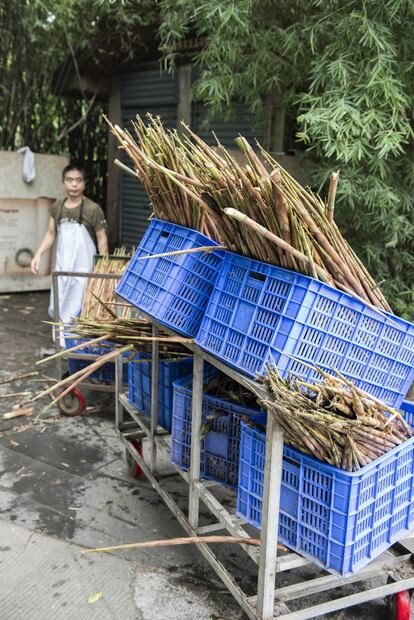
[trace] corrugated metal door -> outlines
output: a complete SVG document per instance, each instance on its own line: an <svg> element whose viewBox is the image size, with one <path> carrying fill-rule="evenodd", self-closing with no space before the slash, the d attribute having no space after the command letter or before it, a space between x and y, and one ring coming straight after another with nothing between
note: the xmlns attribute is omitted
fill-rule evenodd
<svg viewBox="0 0 414 620"><path fill-rule="evenodd" d="M161 74L159 70L148 70L137 72L121 74L121 95L122 127L132 130L131 120L135 119L136 115L145 116L148 112L155 116L160 116L165 126L171 128L176 127L177 93L177 81L175 76ZM138 244L148 225L148 218L151 213L148 196L143 186L134 177L122 172L121 242L129 246ZM128 166L129 162L126 154L123 159Z"/></svg>
<svg viewBox="0 0 414 620"><path fill-rule="evenodd" d="M254 128L254 120L252 115L245 104L238 102L233 102L233 116L227 120L207 122L207 109L205 105L198 103L192 105L192 129L204 140L211 145L215 145L216 141L211 131L213 131L222 145L228 148L236 148L234 140L240 133L253 145L255 139L262 140L263 129L259 127Z"/></svg>

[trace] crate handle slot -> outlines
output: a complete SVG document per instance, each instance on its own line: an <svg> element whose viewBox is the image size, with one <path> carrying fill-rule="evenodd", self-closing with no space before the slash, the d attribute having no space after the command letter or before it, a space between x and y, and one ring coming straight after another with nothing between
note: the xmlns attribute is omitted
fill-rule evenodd
<svg viewBox="0 0 414 620"><path fill-rule="evenodd" d="M249 275L249 277L250 277L259 281L264 282L266 281L266 276L257 272L251 271Z"/></svg>
<svg viewBox="0 0 414 620"><path fill-rule="evenodd" d="M285 455L283 457L283 462L286 463L287 463L295 467L299 470L300 468L298 462L293 459L290 458Z"/></svg>
<svg viewBox="0 0 414 620"><path fill-rule="evenodd" d="M170 236L170 232L166 231L162 230L164 231L161 231L160 236L166 238L168 238Z"/></svg>

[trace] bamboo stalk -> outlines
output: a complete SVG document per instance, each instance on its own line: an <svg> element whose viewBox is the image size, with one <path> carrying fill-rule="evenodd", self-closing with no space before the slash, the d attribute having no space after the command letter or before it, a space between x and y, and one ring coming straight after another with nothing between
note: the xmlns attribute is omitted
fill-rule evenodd
<svg viewBox="0 0 414 620"><path fill-rule="evenodd" d="M327 219L329 223L333 223L334 219L334 206L336 193L339 180L339 170L336 172L332 172L331 174L329 187L327 201Z"/></svg>
<svg viewBox="0 0 414 620"><path fill-rule="evenodd" d="M143 256L139 257L138 260L145 260L164 257L181 255L185 254L203 252L207 253L210 252L222 250L226 250L227 248L223 246L205 246L197 248L192 248L181 250L151 255Z"/></svg>
<svg viewBox="0 0 414 620"><path fill-rule="evenodd" d="M280 247L294 256L300 261L308 264L312 261L307 256L280 238L275 235L243 213L231 208L227 208L223 211L227 216L231 217L247 225L258 234L268 239ZM316 265L315 264L315 269L320 277L326 282L332 282L332 278L328 272Z"/></svg>
<svg viewBox="0 0 414 620"><path fill-rule="evenodd" d="M125 544L99 548L92 548L81 552L84 553L109 552L113 551L129 549L141 549L172 546L196 544L215 544L219 543L236 544L243 544L251 546L260 546L260 539L244 537L240 537L213 535L208 536L200 536L176 538L165 540L149 541ZM278 544L278 551L287 552L288 550L285 546Z"/></svg>
<svg viewBox="0 0 414 620"><path fill-rule="evenodd" d="M109 338L111 334L107 333L103 335L87 342L83 342L68 349L64 349L46 358L37 361L35 365L39 365L43 364L48 363L53 360L60 357L65 356L69 353L74 352L83 348L86 346L92 346L97 344Z"/></svg>
<svg viewBox="0 0 414 620"><path fill-rule="evenodd" d="M0 378L0 385L3 385L7 383L16 381L34 376L36 376L40 373L36 372L28 372L26 373L21 373L13 374L13 375Z"/></svg>
<svg viewBox="0 0 414 620"><path fill-rule="evenodd" d="M49 410L63 398L88 376L91 374L101 366L128 351L133 349L133 345L128 345L118 350L113 351L103 356L98 360L87 366L82 372L81 376L60 394L55 398L42 410L41 414L45 413ZM50 388L46 391L43 394L49 393ZM73 376L68 378L73 380ZM57 385L53 387L56 389Z"/></svg>

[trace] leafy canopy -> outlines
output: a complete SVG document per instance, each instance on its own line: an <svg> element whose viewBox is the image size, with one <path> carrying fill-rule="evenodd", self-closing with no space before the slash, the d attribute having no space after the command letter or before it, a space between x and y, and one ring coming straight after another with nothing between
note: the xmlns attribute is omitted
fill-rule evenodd
<svg viewBox="0 0 414 620"><path fill-rule="evenodd" d="M140 27L155 23L159 29L160 46L166 66L172 68L176 59L176 43L188 36L200 36L206 43L195 59L200 67L200 77L195 85L195 96L208 105L212 116L230 113L232 100L241 98L260 118L268 96L277 96L297 116L298 138L304 147L311 183L317 190L325 189L330 170L339 169L341 174L336 205L336 219L347 237L384 289L397 312L414 319L414 162L413 158L414 60L414 0L245 0L13 0L0 0L0 46L2 50L0 69L0 148L15 148L28 143L36 150L69 151L89 160L102 161L106 146L106 128L98 121L103 105L96 103L91 107L86 99L76 102L53 97L52 78L56 69L76 50L76 55L89 52L98 59L108 42L117 41L117 49L132 57L140 42ZM83 115L86 120L73 131L68 130Z"/></svg>
<svg viewBox="0 0 414 620"><path fill-rule="evenodd" d="M195 88L196 95L209 104L214 115L229 110L232 98L241 98L260 115L267 96L275 92L297 114L298 136L306 150L312 184L319 190L325 187L330 171L339 168L341 175L337 199L336 219L346 235L378 281L384 280L383 288L397 312L414 319L414 204L413 120L414 98L413 64L414 58L414 0L349 0L279 0L165 0L162 4L162 45L168 63L174 63L174 43L193 32L205 37L207 42L197 59L201 67L201 75Z"/></svg>

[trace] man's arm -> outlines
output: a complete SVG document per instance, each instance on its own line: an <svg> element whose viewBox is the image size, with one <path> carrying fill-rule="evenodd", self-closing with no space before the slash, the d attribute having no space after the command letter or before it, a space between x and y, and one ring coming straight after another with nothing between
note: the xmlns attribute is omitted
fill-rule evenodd
<svg viewBox="0 0 414 620"><path fill-rule="evenodd" d="M97 231L96 230L96 235L98 247L99 254L103 255L107 255L108 253L108 241L106 228L103 228Z"/></svg>
<svg viewBox="0 0 414 620"><path fill-rule="evenodd" d="M56 227L54 219L50 216L47 230L43 239L31 262L31 270L33 274L38 274L39 270L41 256L52 247L56 237Z"/></svg>

